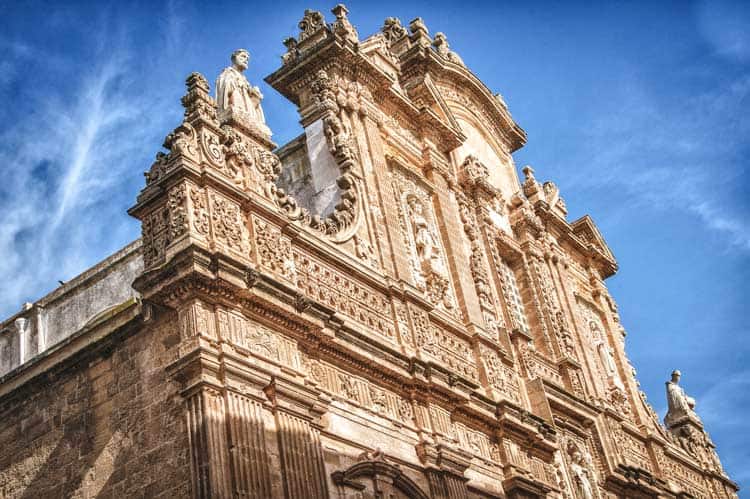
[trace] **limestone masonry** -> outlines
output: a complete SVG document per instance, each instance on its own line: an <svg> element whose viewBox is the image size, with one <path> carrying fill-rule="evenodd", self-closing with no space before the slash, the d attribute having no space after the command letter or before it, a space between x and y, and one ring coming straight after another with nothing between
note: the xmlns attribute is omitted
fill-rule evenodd
<svg viewBox="0 0 750 499"><path fill-rule="evenodd" d="M565 203L555 183L538 181L529 166L520 182L511 156L527 139L504 103L467 69L441 32L432 36L419 17L406 26L389 17L376 35L361 39L339 4L329 25L321 12L305 11L298 36L286 39L281 67L265 81L298 107L305 133L280 148L274 144L262 110L260 90L245 78L252 54L237 49L211 91L207 78L195 72L187 78L184 121L167 136L130 214L142 222L142 238L0 324L0 498L108 497L317 498L577 498L736 498L737 486L726 474L676 370L665 388L669 410L663 426L641 391L624 349L625 332L603 280L617 272L616 261L590 216L568 222Z"/></svg>

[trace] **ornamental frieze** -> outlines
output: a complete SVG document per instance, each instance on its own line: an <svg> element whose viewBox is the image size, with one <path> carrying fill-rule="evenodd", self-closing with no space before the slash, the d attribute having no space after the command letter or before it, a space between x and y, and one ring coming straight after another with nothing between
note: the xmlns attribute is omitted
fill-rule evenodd
<svg viewBox="0 0 750 499"><path fill-rule="evenodd" d="M391 312L390 300L382 293L364 283L351 278L321 261L296 249L293 253L297 289L306 296L331 308L379 335L383 338L392 342L396 342L396 331L395 322Z"/></svg>
<svg viewBox="0 0 750 499"><path fill-rule="evenodd" d="M359 377L335 367L329 363L303 355L302 360L303 369L313 382L317 383L320 388L333 396L334 400L346 405L352 405L363 408L373 415L389 419L397 423L411 427L414 427L414 413L411 401L390 390L372 383L366 379Z"/></svg>

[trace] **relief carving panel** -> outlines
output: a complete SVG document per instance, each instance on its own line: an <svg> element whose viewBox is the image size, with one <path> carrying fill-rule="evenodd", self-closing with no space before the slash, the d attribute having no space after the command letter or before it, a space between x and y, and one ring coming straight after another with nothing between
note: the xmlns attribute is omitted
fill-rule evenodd
<svg viewBox="0 0 750 499"><path fill-rule="evenodd" d="M431 322L428 314L413 306L409 306L414 328L417 347L422 354L438 362L438 364L473 381L478 381L478 373L471 346L469 342Z"/></svg>
<svg viewBox="0 0 750 499"><path fill-rule="evenodd" d="M235 346L248 351L255 355L296 370L301 370L300 357L296 341L272 330L249 319L240 312L219 307L216 312L216 317L219 334L223 340L228 341Z"/></svg>
<svg viewBox="0 0 750 499"><path fill-rule="evenodd" d="M331 308L364 326L387 340L396 342L395 322L390 313L391 309L390 300L382 293L372 287L348 277L343 273L330 267L319 260L296 249L293 254L296 273L296 283L299 290L307 296Z"/></svg>
<svg viewBox="0 0 750 499"><path fill-rule="evenodd" d="M453 315L458 315L453 288L450 280L445 252L438 232L431 198L427 190L409 175L395 167L391 172L394 197L398 207L400 228L404 246L408 251L413 283L435 305Z"/></svg>
<svg viewBox="0 0 750 499"><path fill-rule="evenodd" d="M414 412L412 404L408 399L402 397L395 392L373 383L366 379L351 374L323 361L304 355L302 359L302 368L310 380L342 402L360 407L375 415L409 426L414 426Z"/></svg>

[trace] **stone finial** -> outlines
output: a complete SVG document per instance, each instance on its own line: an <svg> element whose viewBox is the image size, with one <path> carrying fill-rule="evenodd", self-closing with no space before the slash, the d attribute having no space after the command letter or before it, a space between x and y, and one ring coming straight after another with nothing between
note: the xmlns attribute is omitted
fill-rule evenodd
<svg viewBox="0 0 750 499"><path fill-rule="evenodd" d="M409 23L409 28L412 34L424 33L425 35L429 34L428 30L422 18L418 17L414 19Z"/></svg>
<svg viewBox="0 0 750 499"><path fill-rule="evenodd" d="M282 57L282 63L286 65L291 63L299 58L300 54L298 47L298 43L296 38L292 37L288 37L282 42L288 51L280 57Z"/></svg>
<svg viewBox="0 0 750 499"><path fill-rule="evenodd" d="M525 176L525 180L523 184L523 191L527 198L533 203L536 201L538 196L542 190L534 175L534 170L530 165L526 165L522 170Z"/></svg>
<svg viewBox="0 0 750 499"><path fill-rule="evenodd" d="M437 53L445 59L455 63L463 65L463 61L455 52L451 51L448 43L447 38L443 32L436 33L433 41L433 45L435 48Z"/></svg>
<svg viewBox="0 0 750 499"><path fill-rule="evenodd" d="M336 19L332 25L332 30L335 34L340 36L355 43L359 42L357 31L347 18L348 10L344 4L337 4L331 11L336 17Z"/></svg>
<svg viewBox="0 0 750 499"><path fill-rule="evenodd" d="M446 35L442 31L435 34L433 41L433 45L440 54L449 52L449 46Z"/></svg>
<svg viewBox="0 0 750 499"><path fill-rule="evenodd" d="M384 24L381 28L381 32L384 34L385 38L388 42L392 43L402 38L407 35L406 29L401 25L401 21L395 17L389 17L384 20Z"/></svg>
<svg viewBox="0 0 750 499"><path fill-rule="evenodd" d="M553 181L545 181L542 186L544 197L550 207L563 217L567 216L567 211L566 204L560 193L559 187Z"/></svg>
<svg viewBox="0 0 750 499"><path fill-rule="evenodd" d="M529 165L527 165L523 167L522 172L524 173L526 181L527 180L535 180L534 173L534 169Z"/></svg>
<svg viewBox="0 0 750 499"><path fill-rule="evenodd" d="M180 99L185 109L185 117L187 121L194 122L201 119L211 121L216 120L216 108L209 94L210 89L208 81L201 73L193 72L187 77L186 81L187 93Z"/></svg>
<svg viewBox="0 0 750 499"><path fill-rule="evenodd" d="M337 19L346 19L349 11L345 5L340 3L335 6L331 9L331 12L335 15Z"/></svg>
<svg viewBox="0 0 750 499"><path fill-rule="evenodd" d="M325 18L321 12L308 9L306 9L302 18L298 24L300 31L297 41L301 42L310 37L325 27Z"/></svg>
<svg viewBox="0 0 750 499"><path fill-rule="evenodd" d="M430 39L428 30L422 18L418 17L409 23L409 28L411 32L411 37L414 43L423 47L428 47L432 44L432 40Z"/></svg>
<svg viewBox="0 0 750 499"><path fill-rule="evenodd" d="M197 72L192 72L186 79L186 86L189 91L197 90L209 93L210 89L209 84L207 80L201 73Z"/></svg>

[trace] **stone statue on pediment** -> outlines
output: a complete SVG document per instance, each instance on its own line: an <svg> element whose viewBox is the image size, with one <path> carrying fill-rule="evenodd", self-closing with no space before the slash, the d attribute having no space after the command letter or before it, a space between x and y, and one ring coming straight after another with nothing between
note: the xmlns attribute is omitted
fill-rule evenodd
<svg viewBox="0 0 750 499"><path fill-rule="evenodd" d="M216 97L219 119L223 122L230 118L237 120L246 125L255 125L265 132L271 134L265 123L265 118L261 105L262 95L258 87L251 85L243 73L248 68L250 57L249 52L244 49L238 49L232 53L231 59L232 65L224 69L217 79L216 84Z"/></svg>
<svg viewBox="0 0 750 499"><path fill-rule="evenodd" d="M697 419L694 409L696 404L694 399L686 395L682 387L678 386L681 375L679 369L672 372L670 381L666 382L666 390L667 394L668 410L664 420L666 427L670 428L676 423L686 418L692 417Z"/></svg>

